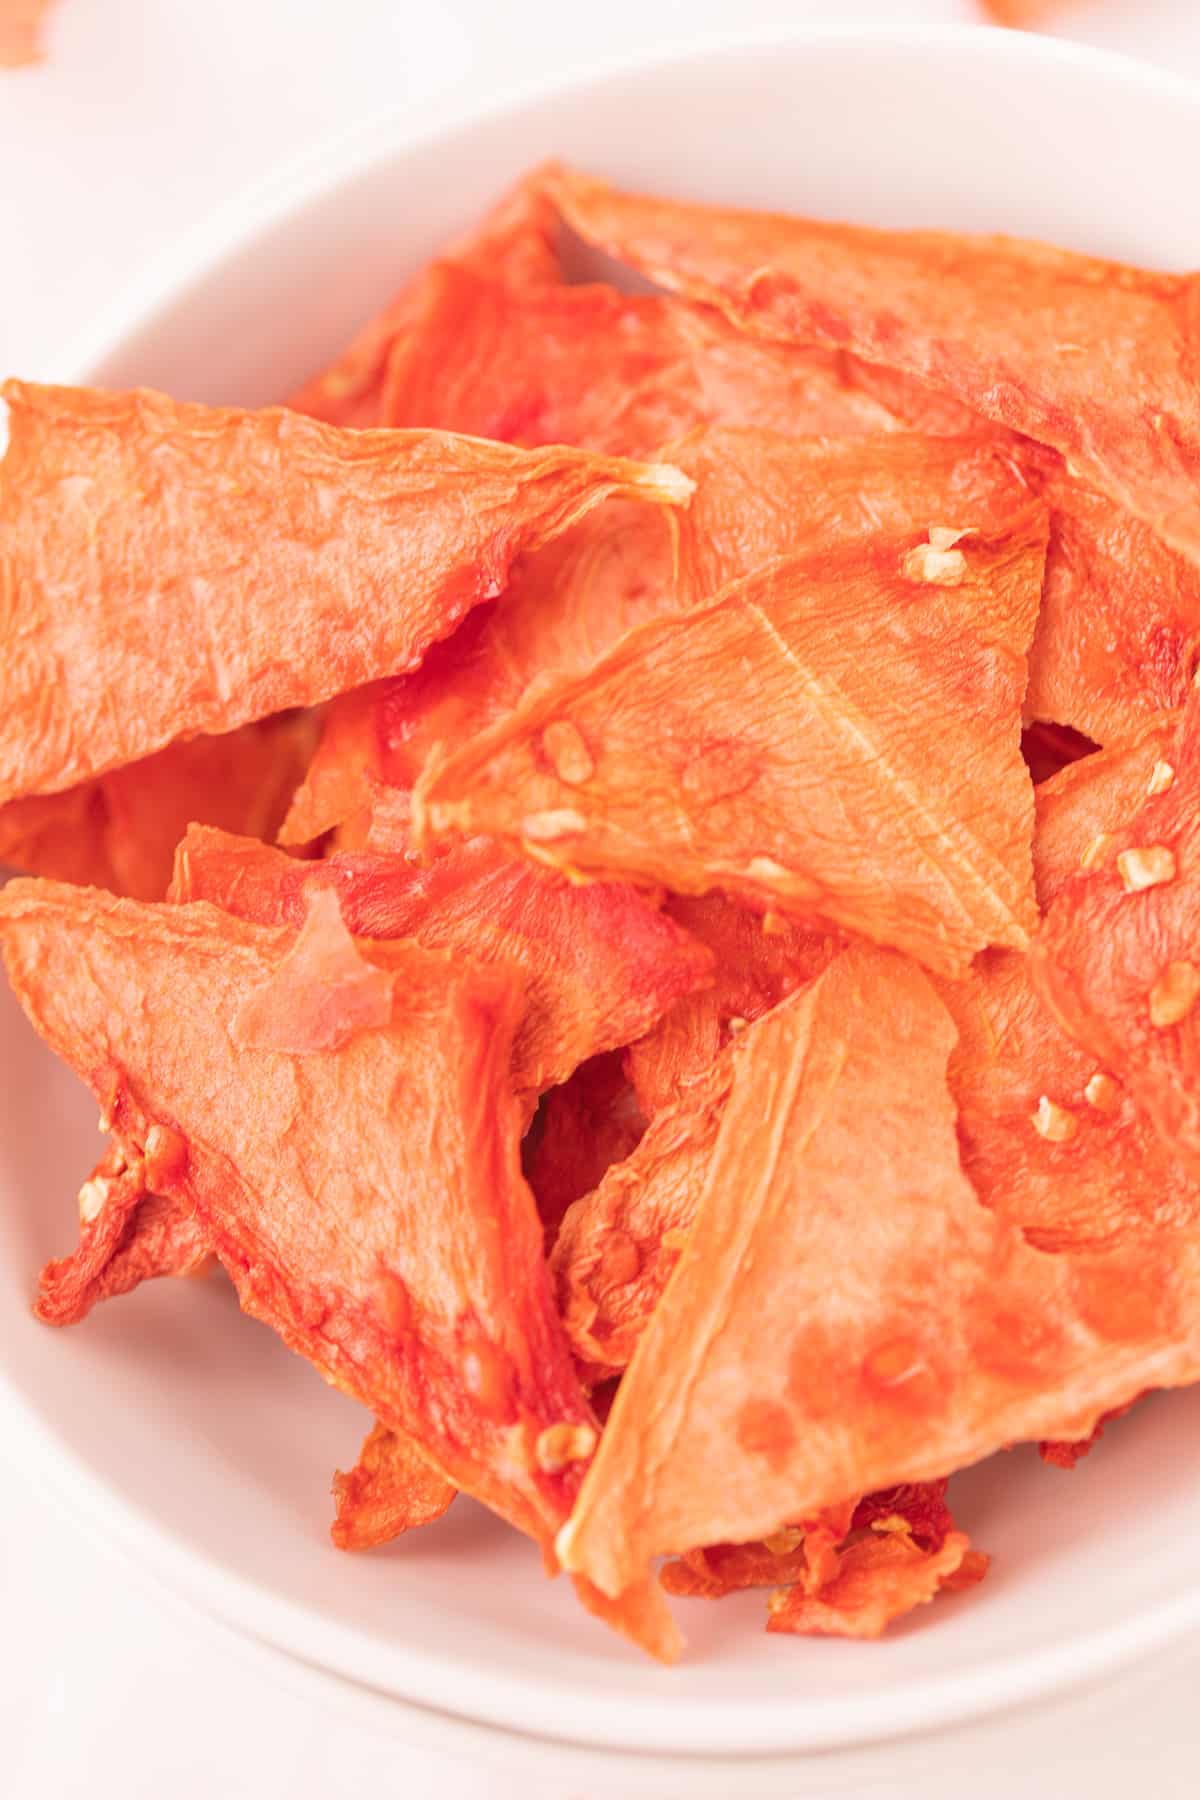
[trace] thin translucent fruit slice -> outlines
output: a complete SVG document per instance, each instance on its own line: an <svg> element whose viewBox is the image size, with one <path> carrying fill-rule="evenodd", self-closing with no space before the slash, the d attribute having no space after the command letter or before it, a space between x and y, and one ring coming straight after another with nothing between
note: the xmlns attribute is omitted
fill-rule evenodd
<svg viewBox="0 0 1200 1800"><path fill-rule="evenodd" d="M516 568L508 591L494 607L479 609L413 673L344 697L331 708L322 743L282 834L286 842L303 843L365 808L382 809L388 790L413 786L429 753L439 744L458 744L514 708L533 681L585 670L632 628L709 598L724 584L788 553L817 552L889 532L923 531L934 521L948 532L993 534L1028 504L1029 492L1010 455L979 434L935 440L910 434L866 439L791 438L774 431L724 428L701 429L662 452L696 484L687 513L662 514L644 507L608 505ZM587 778L586 755L567 737L558 748L567 781Z"/></svg>
<svg viewBox="0 0 1200 1800"><path fill-rule="evenodd" d="M823 920L909 951L934 969L954 975L987 943L1024 947L1037 920L1031 880L1032 788L1019 751L1020 709L1044 557L1046 515L1035 509L991 539L971 534L956 543L883 537L814 556L783 559L730 586L705 606L636 629L584 675L545 684L509 716L428 765L414 796L418 842L484 831L571 875L633 879L688 894L720 887L760 907ZM553 750L566 737L586 754L586 778L566 779Z"/></svg>
<svg viewBox="0 0 1200 1800"><path fill-rule="evenodd" d="M581 1062L649 1030L678 999L712 980L712 953L631 887L608 882L576 887L548 870L534 868L482 839L455 848L426 868L393 854L343 853L305 863L252 840L194 826L179 847L171 897L177 901L207 900L259 924L300 926L315 893L334 892L351 933L375 939L412 938L427 947L518 970L524 982L526 1007L513 1044L513 1082L521 1093L536 1093L567 1079Z"/></svg>
<svg viewBox="0 0 1200 1800"><path fill-rule="evenodd" d="M1171 1154L1181 1159L1194 1179L1200 1176L1200 952L1196 929L1196 897L1200 866L1200 695L1193 691L1180 724L1145 775L1142 791L1118 826L1100 830L1088 848L1085 863L1055 897L1033 947L1032 965L1039 992L1066 1030L1130 1095L1153 1123Z"/></svg>
<svg viewBox="0 0 1200 1800"><path fill-rule="evenodd" d="M823 345L896 370L1069 457L1084 477L1194 561L1200 559L1200 379L1196 376L1200 325L1200 285L1194 276L1152 272L1015 239L925 231L891 231L660 199L621 190L568 169L548 176L548 188L574 230L670 290L718 307L745 330L768 339Z"/></svg>
<svg viewBox="0 0 1200 1800"><path fill-rule="evenodd" d="M1100 1415L1155 1381L1174 1385L1200 1376L1200 1241L1179 1233L1169 1258L1136 1280L1119 1258L1045 1255L980 1203L961 1172L946 1068L955 1028L928 980L909 961L867 946L849 948L813 986L784 1003L734 1046L735 1076L697 1218L667 1290L639 1343L558 1549L563 1561L615 1596L660 1552L764 1537L860 1492L932 1479L1021 1438L1084 1437Z"/></svg>
<svg viewBox="0 0 1200 1800"><path fill-rule="evenodd" d="M256 413L183 404L146 391L126 393L5 383L10 439L0 467L0 588L21 598L21 625L0 677L0 801L64 789L200 732L215 733L413 666L474 605L501 592L516 554L553 538L614 494L670 505L686 501L691 485L678 471L589 456L564 448L525 452L447 434L343 432L281 410Z"/></svg>

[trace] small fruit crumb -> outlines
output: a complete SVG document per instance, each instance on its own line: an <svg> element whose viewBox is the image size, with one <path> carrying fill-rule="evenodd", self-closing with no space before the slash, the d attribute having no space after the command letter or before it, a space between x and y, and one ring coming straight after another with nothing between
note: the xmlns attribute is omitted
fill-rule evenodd
<svg viewBox="0 0 1200 1800"><path fill-rule="evenodd" d="M1116 859L1123 886L1128 894L1171 882L1176 876L1176 864L1173 852L1164 846L1134 847L1121 852Z"/></svg>
<svg viewBox="0 0 1200 1800"><path fill-rule="evenodd" d="M1120 1089L1118 1083L1109 1075L1102 1071L1096 1071L1087 1082L1084 1092L1088 1104L1096 1110L1106 1114L1116 1110L1120 1102Z"/></svg>
<svg viewBox="0 0 1200 1800"><path fill-rule="evenodd" d="M1160 760L1154 764L1147 790L1149 796L1159 795L1167 791L1173 783L1175 772L1173 767L1169 762Z"/></svg>
<svg viewBox="0 0 1200 1800"><path fill-rule="evenodd" d="M522 836L533 842L548 842L566 836L575 835L585 830L587 821L583 815L574 809L563 808L525 815L521 825Z"/></svg>
<svg viewBox="0 0 1200 1800"><path fill-rule="evenodd" d="M598 1440L596 1432L590 1425L563 1422L544 1428L539 1434L536 1444L536 1458L539 1466L546 1474L557 1474L572 1463L587 1460L594 1452Z"/></svg>
<svg viewBox="0 0 1200 1800"><path fill-rule="evenodd" d="M1047 1141L1058 1143L1069 1141L1075 1134L1078 1128L1078 1122L1073 1114L1053 1101L1044 1094L1039 1099L1036 1112L1030 1118L1036 1131Z"/></svg>
<svg viewBox="0 0 1200 1800"><path fill-rule="evenodd" d="M1149 1001L1150 1023L1157 1029L1167 1029L1181 1022L1192 1010L1200 994L1200 969L1191 961L1175 961L1168 963L1150 990Z"/></svg>

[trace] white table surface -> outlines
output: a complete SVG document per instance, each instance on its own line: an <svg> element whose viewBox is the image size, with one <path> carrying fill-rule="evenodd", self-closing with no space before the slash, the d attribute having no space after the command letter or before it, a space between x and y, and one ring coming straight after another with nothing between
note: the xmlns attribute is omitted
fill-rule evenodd
<svg viewBox="0 0 1200 1800"><path fill-rule="evenodd" d="M935 1739L776 1767L675 1766L604 1758L525 1743L389 1705L300 1670L192 1615L109 1555L83 1542L10 1461L0 1413L0 1795L6 1800L337 1800L342 1796L403 1796L405 1800L606 1800L606 1796L836 1795L1008 1800L1012 1795L1124 1800L1132 1785L1148 1800L1173 1800L1198 1793L1200 1642L1067 1702ZM974 0L664 0L249 0L57 0L45 65L0 79L0 372L31 375L166 242L236 192L339 127L391 106L429 116L550 72L727 28L785 26L807 18L973 20ZM1075 0L1056 21L1062 35L1135 53L1200 77L1200 4L1195 0Z"/></svg>

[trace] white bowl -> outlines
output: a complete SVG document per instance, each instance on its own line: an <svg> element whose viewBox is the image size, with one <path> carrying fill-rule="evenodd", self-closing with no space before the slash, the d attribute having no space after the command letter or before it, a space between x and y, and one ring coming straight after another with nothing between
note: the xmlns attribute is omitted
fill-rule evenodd
<svg viewBox="0 0 1200 1800"><path fill-rule="evenodd" d="M488 1721L586 1743L668 1751L763 1752L849 1744L964 1717L1079 1682L1200 1623L1200 1396L1170 1396L1140 1407L1073 1476L1043 1468L1027 1447L959 1479L956 1512L995 1564L982 1590L932 1607L878 1645L767 1638L761 1597L680 1606L691 1658L670 1673L647 1665L579 1612L565 1583L544 1583L534 1550L467 1502L404 1545L367 1557L342 1556L327 1543L329 1474L352 1461L366 1419L238 1311L220 1283L162 1283L102 1308L82 1329L56 1333L34 1324L27 1308L39 1264L74 1238L74 1192L98 1150L94 1108L38 1045L6 996L0 1003L0 1396L2 1440L16 1467L47 1477L84 1524L223 1618L305 1660L389 1693ZM697 52L579 79L414 141L401 118L379 122L324 150L299 173L246 201L138 289L53 375L117 386L146 382L192 398L262 402L278 397L330 353L365 312L524 166L555 153L619 179L682 194L882 222L1009 230L1157 265L1200 265L1194 173L1200 158L1200 90L1116 59L1015 35L943 31L823 33Z"/></svg>

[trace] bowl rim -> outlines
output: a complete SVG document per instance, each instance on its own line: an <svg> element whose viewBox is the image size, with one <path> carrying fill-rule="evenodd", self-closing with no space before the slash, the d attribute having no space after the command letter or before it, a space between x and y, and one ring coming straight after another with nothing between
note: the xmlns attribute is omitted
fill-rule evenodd
<svg viewBox="0 0 1200 1800"><path fill-rule="evenodd" d="M6 1438L23 1470L95 1545L114 1548L126 1562L219 1623L320 1675L448 1718L577 1746L681 1756L763 1756L848 1749L936 1729L1056 1695L1102 1678L1200 1627L1200 1584L1130 1619L1041 1650L1000 1656L922 1683L824 1701L821 1716L738 1697L705 1717L686 1707L675 1724L659 1693L623 1699L615 1731L611 1699L571 1693L561 1712L546 1703L553 1690L494 1671L473 1675L469 1702L452 1706L457 1664L397 1641L388 1647L386 1673L370 1635L229 1571L94 1473L0 1363L0 1408L7 1416ZM249 185L154 258L62 350L43 360L44 380L80 384L217 267L360 176L384 156L419 153L516 116L535 105L607 88L627 76L643 77L721 58L869 46L922 55L986 53L989 58L1093 74L1098 82L1194 107L1200 129L1200 83L1118 53L984 25L893 25L880 22L714 33L562 70L509 88L482 104L438 100L418 111L387 109L338 131Z"/></svg>

